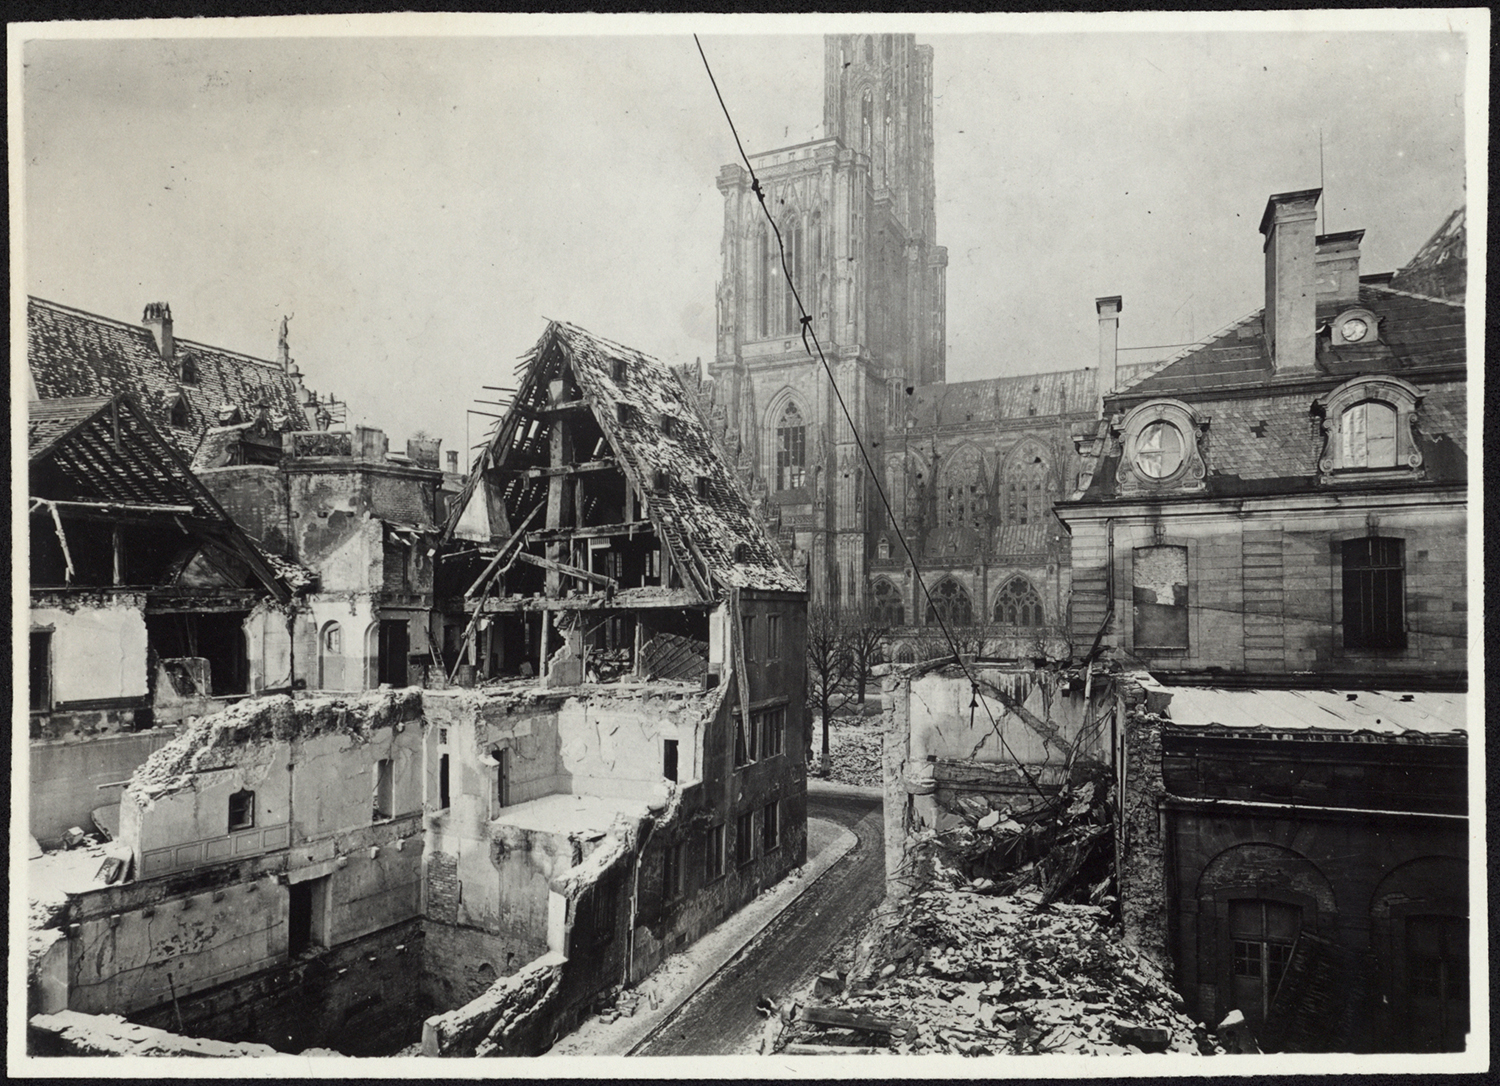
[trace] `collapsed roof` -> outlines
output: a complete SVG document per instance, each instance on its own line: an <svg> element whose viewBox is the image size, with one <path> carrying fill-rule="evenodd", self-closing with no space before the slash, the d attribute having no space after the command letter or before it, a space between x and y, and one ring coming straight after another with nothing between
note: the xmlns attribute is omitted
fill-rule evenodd
<svg viewBox="0 0 1500 1086"><path fill-rule="evenodd" d="M551 457L555 430L569 411L588 411L603 437L593 449L575 448L570 463L617 469L644 503L644 514L684 581L705 603L727 588L799 591L804 587L781 558L676 376L663 362L564 322L553 321L520 363L515 398L471 472L444 527L444 540L454 538L472 505L483 510L491 539L507 539L547 503L550 484L559 472Z"/></svg>

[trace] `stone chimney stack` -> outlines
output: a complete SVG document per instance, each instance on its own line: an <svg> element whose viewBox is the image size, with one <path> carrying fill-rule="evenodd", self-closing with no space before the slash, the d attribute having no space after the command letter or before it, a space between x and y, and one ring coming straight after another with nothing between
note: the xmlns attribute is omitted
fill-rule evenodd
<svg viewBox="0 0 1500 1086"><path fill-rule="evenodd" d="M152 334L161 357L169 361L173 360L175 352L172 315L168 303L160 302L146 304L143 314L142 323Z"/></svg>
<svg viewBox="0 0 1500 1086"><path fill-rule="evenodd" d="M1265 334L1275 373L1312 372L1315 358L1316 245L1315 234L1316 206L1322 190L1312 189L1271 195L1259 228L1265 239Z"/></svg>
<svg viewBox="0 0 1500 1086"><path fill-rule="evenodd" d="M1359 299L1360 246L1364 230L1355 230L1316 237L1316 298L1318 302L1330 302L1342 304L1356 304Z"/></svg>
<svg viewBox="0 0 1500 1086"><path fill-rule="evenodd" d="M1096 297L1096 310L1098 314L1099 336L1099 356L1096 377L1098 395L1101 399L1113 391L1117 383L1117 360L1119 315L1123 308L1121 296Z"/></svg>

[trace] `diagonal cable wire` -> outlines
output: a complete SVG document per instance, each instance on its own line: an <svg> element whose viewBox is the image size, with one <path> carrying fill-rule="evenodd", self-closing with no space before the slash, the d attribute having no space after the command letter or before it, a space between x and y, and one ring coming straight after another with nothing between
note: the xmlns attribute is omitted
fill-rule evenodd
<svg viewBox="0 0 1500 1086"><path fill-rule="evenodd" d="M920 572L915 556L895 515L881 480L842 394L793 279L779 228L766 205L764 192L743 145L698 37L694 34L694 41L752 183L751 187L776 238L783 272L799 313L803 346L810 358L814 351L827 376L832 390L895 533L909 561L916 580L953 654L953 658L969 680L974 697L985 709L993 730L1022 773L1038 794L1046 798L1038 783L1010 748L985 699L978 696L978 683L969 667L963 660L942 609L938 608Z"/></svg>

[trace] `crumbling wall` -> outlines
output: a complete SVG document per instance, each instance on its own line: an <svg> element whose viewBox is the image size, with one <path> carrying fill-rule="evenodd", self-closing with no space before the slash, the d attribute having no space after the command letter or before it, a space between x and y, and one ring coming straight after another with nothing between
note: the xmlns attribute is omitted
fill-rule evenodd
<svg viewBox="0 0 1500 1086"><path fill-rule="evenodd" d="M293 635L297 618L269 600L261 600L252 610L244 624L248 645L249 675L248 688L251 693L259 693L268 689L290 689L296 677L306 679L308 671L306 658L293 658Z"/></svg>
<svg viewBox="0 0 1500 1086"><path fill-rule="evenodd" d="M34 1016L28 1023L28 1046L31 1054L41 1056L96 1056L233 1058L274 1056L280 1054L267 1044L235 1043L182 1035L129 1022L117 1014L91 1015L65 1010L52 1014Z"/></svg>
<svg viewBox="0 0 1500 1086"><path fill-rule="evenodd" d="M67 712L70 703L140 698L147 696L147 634L144 613L144 594L75 590L47 594L45 602L34 598L29 618L31 630L51 629L52 702L59 712ZM86 705L77 708L100 708Z"/></svg>
<svg viewBox="0 0 1500 1086"><path fill-rule="evenodd" d="M663 742L670 739L678 742L678 781L698 780L703 768L698 761L703 729L723 695L722 687L705 693L695 688L625 687L569 699L559 708L560 772L564 775L568 792L638 798L663 781Z"/></svg>
<svg viewBox="0 0 1500 1086"><path fill-rule="evenodd" d="M280 469L271 465L237 465L195 471L195 475L210 491L235 523L275 555L288 554L289 533L286 488Z"/></svg>
<svg viewBox="0 0 1500 1086"><path fill-rule="evenodd" d="M1120 805L1120 824L1116 859L1124 943L1171 971L1168 937L1169 906L1164 846L1159 809L1163 798L1161 717L1157 714L1166 706L1148 704L1146 692L1138 684L1121 679L1119 708L1124 725L1124 792Z"/></svg>
<svg viewBox="0 0 1500 1086"><path fill-rule="evenodd" d="M360 471L346 470L319 472L295 470L288 473L294 554L299 562L319 571L322 593L365 592L382 583L383 557L383 525L370 514Z"/></svg>

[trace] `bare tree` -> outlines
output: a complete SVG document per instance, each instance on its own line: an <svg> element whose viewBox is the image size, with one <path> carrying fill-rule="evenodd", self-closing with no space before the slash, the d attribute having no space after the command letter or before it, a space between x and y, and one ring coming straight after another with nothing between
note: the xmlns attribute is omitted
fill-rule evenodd
<svg viewBox="0 0 1500 1086"><path fill-rule="evenodd" d="M883 660L885 648L889 640L890 628L884 621L884 615L867 602L861 606L847 609L843 612L845 635L851 658L853 673L851 677L856 694L856 704L864 705L866 690L873 667Z"/></svg>
<svg viewBox="0 0 1500 1086"><path fill-rule="evenodd" d="M853 666L845 630L839 619L838 611L824 603L809 605L807 621L807 686L809 706L817 712L822 722L821 774L827 777L831 766L829 743L830 722L834 713L844 707L850 699L850 683ZM807 738L810 752L813 737L809 734Z"/></svg>

